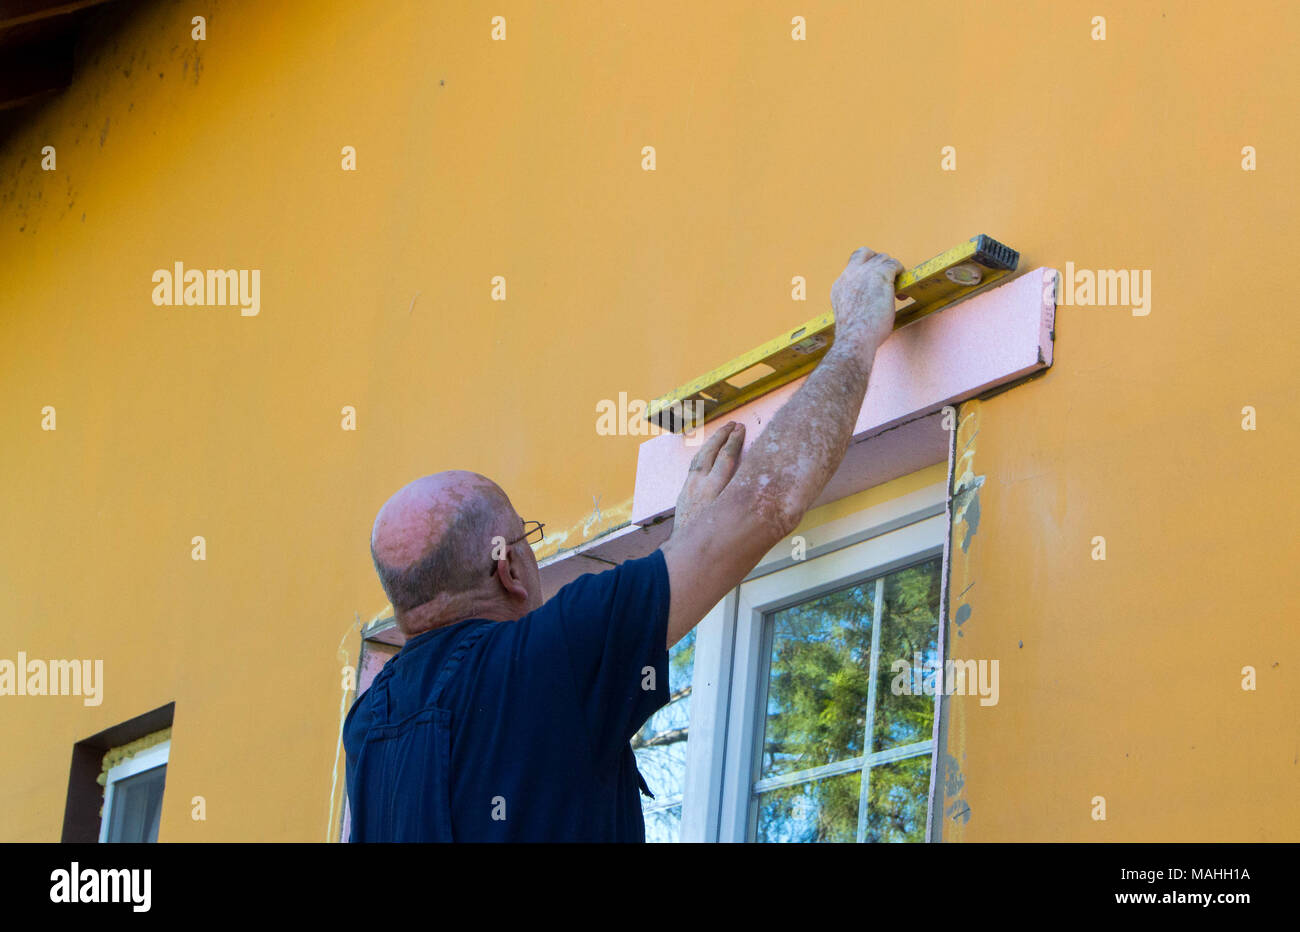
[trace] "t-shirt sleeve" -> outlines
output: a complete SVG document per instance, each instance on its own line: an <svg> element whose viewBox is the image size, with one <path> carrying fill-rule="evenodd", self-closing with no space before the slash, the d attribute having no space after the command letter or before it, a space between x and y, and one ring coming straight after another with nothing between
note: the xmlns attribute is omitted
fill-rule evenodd
<svg viewBox="0 0 1300 932"><path fill-rule="evenodd" d="M579 703L583 706L591 738L592 753L598 761L615 760L647 719L668 701L668 653L666 644L670 586L666 563L658 549L648 556L628 561L603 573L586 575L562 588L554 598L555 617L562 630Z"/></svg>

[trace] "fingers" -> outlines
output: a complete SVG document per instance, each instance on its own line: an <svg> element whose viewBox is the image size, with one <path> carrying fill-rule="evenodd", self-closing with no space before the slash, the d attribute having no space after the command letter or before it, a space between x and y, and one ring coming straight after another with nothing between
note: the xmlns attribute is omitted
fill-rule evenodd
<svg viewBox="0 0 1300 932"><path fill-rule="evenodd" d="M864 264L882 267L882 271L892 272L895 277L904 271L903 265L886 253L878 253L868 247L860 247L853 252L846 266L862 265Z"/></svg>
<svg viewBox="0 0 1300 932"><path fill-rule="evenodd" d="M869 264L879 268L891 281L904 271L904 266L899 262L887 254L881 253L876 253L873 257Z"/></svg>
<svg viewBox="0 0 1300 932"><path fill-rule="evenodd" d="M676 516L676 528L682 527L720 494L736 471L745 434L744 426L730 421L713 434L692 460L689 471L678 496Z"/></svg>
<svg viewBox="0 0 1300 932"><path fill-rule="evenodd" d="M712 436L707 445L699 451L693 461L687 481L693 496L702 501L710 501L717 497L728 484L738 469L746 434L744 425L734 422L730 422Z"/></svg>
<svg viewBox="0 0 1300 932"><path fill-rule="evenodd" d="M724 444L739 425L734 422L729 422L720 430L713 434L697 452L690 465L690 472L707 472L711 470L718 455Z"/></svg>
<svg viewBox="0 0 1300 932"><path fill-rule="evenodd" d="M709 476L710 484L716 486L718 493L730 481L738 468L745 437L745 428L743 424L733 422L731 430L726 442L723 446L718 455Z"/></svg>
<svg viewBox="0 0 1300 932"><path fill-rule="evenodd" d="M693 463L684 489L688 489L691 501L704 506L715 500L727 486L738 469L745 437L745 426L735 422L729 422L710 439L726 439L721 445L713 445L717 455L708 461L709 465L698 467Z"/></svg>

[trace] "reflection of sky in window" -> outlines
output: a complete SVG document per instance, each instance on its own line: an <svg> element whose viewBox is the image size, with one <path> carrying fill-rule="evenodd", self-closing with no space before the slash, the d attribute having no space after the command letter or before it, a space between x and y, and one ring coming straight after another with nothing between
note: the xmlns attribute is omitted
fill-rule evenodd
<svg viewBox="0 0 1300 932"><path fill-rule="evenodd" d="M664 809L651 811L644 814L646 843L666 843L677 842L680 838L681 804Z"/></svg>
<svg viewBox="0 0 1300 932"><path fill-rule="evenodd" d="M768 843L851 842L855 840L861 775L858 771L847 774L770 791L759 796L756 830L756 841Z"/></svg>
<svg viewBox="0 0 1300 932"><path fill-rule="evenodd" d="M683 791L690 706L690 689L693 672L695 634L694 629L669 650L668 672L670 701L650 717L632 741L639 769L655 798L642 797L647 842L677 841L679 837L681 812L680 799Z"/></svg>

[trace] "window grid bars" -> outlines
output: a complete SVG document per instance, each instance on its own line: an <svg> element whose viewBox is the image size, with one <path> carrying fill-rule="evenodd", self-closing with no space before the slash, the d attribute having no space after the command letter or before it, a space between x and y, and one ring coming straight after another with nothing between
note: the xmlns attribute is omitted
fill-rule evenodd
<svg viewBox="0 0 1300 932"><path fill-rule="evenodd" d="M753 784L752 791L755 795L803 783L867 769L932 752L934 744L931 739L921 742L899 746L863 757L861 756L783 775L763 779Z"/></svg>

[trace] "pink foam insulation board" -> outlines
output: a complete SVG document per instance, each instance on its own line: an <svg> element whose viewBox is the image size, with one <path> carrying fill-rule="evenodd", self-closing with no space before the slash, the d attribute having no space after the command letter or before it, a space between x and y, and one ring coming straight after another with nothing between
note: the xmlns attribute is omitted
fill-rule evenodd
<svg viewBox="0 0 1300 932"><path fill-rule="evenodd" d="M1046 368L1053 363L1055 269L1040 268L895 330L879 349L848 455L818 502L832 501L947 458L949 438L940 410ZM747 449L778 409L798 390L803 378L767 394L703 426L689 443L683 435L664 433L640 445L631 521L644 526L670 514L698 445L732 419L747 425Z"/></svg>

